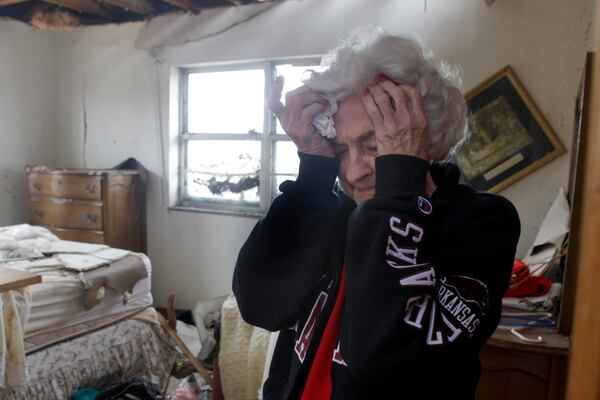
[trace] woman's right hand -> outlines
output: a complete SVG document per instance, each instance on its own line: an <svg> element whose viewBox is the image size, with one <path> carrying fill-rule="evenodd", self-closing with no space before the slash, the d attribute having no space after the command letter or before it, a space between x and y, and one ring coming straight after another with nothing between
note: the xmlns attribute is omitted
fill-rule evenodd
<svg viewBox="0 0 600 400"><path fill-rule="evenodd" d="M285 106L281 101L281 97L285 80L280 76L275 80L267 103L270 109L276 116L279 120L285 132L297 146L299 152L307 154L324 156L329 157L335 157L335 152L331 143L317 132L313 124L313 119L327 108L328 102L314 91L305 85L287 93Z"/></svg>

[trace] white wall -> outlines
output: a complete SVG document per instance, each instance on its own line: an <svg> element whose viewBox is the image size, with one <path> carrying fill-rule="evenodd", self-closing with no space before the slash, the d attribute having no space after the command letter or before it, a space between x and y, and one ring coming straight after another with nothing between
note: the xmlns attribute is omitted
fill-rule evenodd
<svg viewBox="0 0 600 400"><path fill-rule="evenodd" d="M142 24L127 24L105 28L89 28L73 32L64 32L56 35L62 49L58 67L61 72L58 81L58 157L61 167L76 167L101 168L111 167L128 157L135 157L147 167L150 173L148 192L148 251L153 263L153 291L158 305L162 304L170 291L177 291L176 303L178 307L193 307L198 300L219 296L230 290L233 265L240 246L254 223L253 219L168 211L166 195L162 193L161 162L159 147L160 118L158 114L157 75L152 60L145 51L134 50L133 43ZM159 94L166 100L166 91Z"/></svg>
<svg viewBox="0 0 600 400"><path fill-rule="evenodd" d="M463 67L466 89L470 89L506 64L512 66L567 148L571 142L573 106L585 53L592 37L593 0L572 0L567 4L561 0L501 0L489 9L482 0L465 0L458 2L443 0L412 1L382 0L304 0L205 12L198 16L165 16L148 23L83 29L57 34L61 53L58 86L58 160L66 167L109 167L129 156L137 157L150 171L148 226L149 254L154 264L154 293L158 304L162 304L170 290L178 291L178 307L191 307L198 301L228 292L237 252L255 221L249 218L167 211L167 188L164 173L168 159L163 162L159 144L162 139L168 147L168 90L169 68L174 65L321 54L346 31L367 23L384 24L394 33L415 33L441 57ZM522 254L531 243L539 225L559 187L566 184L569 156L565 155L502 192L519 208L524 229L517 254ZM84 126L87 138L84 146Z"/></svg>
<svg viewBox="0 0 600 400"><path fill-rule="evenodd" d="M33 163L54 164L56 154L55 139L56 126L54 88L56 74L55 61L55 42L53 37L36 32L22 23L3 20L0 24L0 226L26 222L27 187L24 166Z"/></svg>

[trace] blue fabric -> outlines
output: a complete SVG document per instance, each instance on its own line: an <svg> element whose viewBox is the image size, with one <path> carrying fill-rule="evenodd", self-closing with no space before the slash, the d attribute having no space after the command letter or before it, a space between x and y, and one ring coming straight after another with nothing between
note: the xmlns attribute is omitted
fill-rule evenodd
<svg viewBox="0 0 600 400"><path fill-rule="evenodd" d="M97 396L100 392L99 390L94 388L85 387L77 390L73 396L72 396L71 400L95 400Z"/></svg>

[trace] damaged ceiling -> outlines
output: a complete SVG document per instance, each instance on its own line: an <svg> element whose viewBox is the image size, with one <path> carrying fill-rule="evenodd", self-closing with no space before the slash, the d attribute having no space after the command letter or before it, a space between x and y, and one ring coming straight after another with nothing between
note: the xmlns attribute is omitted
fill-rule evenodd
<svg viewBox="0 0 600 400"><path fill-rule="evenodd" d="M279 2L283 0L0 0L0 17L7 17L27 23L38 29L44 30L55 29L63 29L88 25L96 25L147 20L159 15L170 13L200 13L205 9L221 7L231 7L255 3Z"/></svg>

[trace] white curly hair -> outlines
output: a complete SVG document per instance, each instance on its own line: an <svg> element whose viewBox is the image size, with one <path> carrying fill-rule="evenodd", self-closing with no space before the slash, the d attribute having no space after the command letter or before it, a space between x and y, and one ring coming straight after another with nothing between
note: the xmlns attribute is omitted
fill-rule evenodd
<svg viewBox="0 0 600 400"><path fill-rule="evenodd" d="M420 90L428 125L429 145L429 153L433 160L446 160L467 135L467 107L460 88L462 81L460 71L444 62L433 59L432 55L416 38L393 36L381 27L369 26L352 32L321 60L322 72L310 71L310 75L303 82L315 91L327 94L329 98L338 102L352 95L359 94L382 73L395 82L413 86Z"/></svg>

